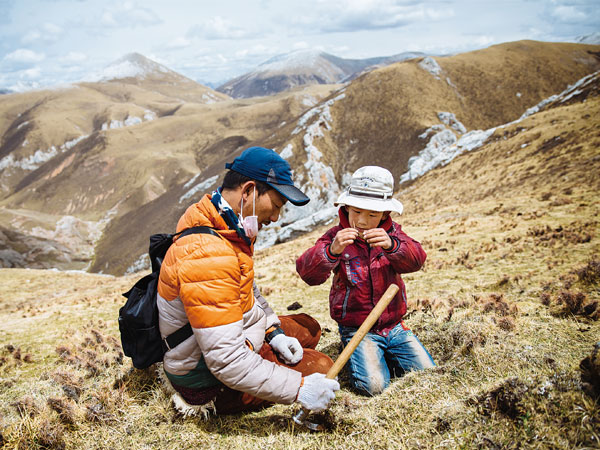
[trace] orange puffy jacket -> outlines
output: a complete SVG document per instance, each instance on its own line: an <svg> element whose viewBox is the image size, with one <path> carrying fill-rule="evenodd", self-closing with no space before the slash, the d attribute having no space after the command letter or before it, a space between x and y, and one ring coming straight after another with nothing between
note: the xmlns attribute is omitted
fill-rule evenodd
<svg viewBox="0 0 600 450"><path fill-rule="evenodd" d="M159 280L157 303L159 311L159 325L163 337L172 333L189 321L195 334L166 353L164 359L164 368L168 375L207 380L202 375L202 370L207 370L220 382L234 389L271 401L282 403L293 403L301 383L301 373L263 359L258 353L264 342L265 330L272 325L278 323L278 319L262 298L257 296L254 291L253 250L234 230L230 230L212 203L210 195L205 195L199 202L190 206L178 222L177 231L196 226L208 226L215 229L222 238L208 234L193 234L177 239L169 249L162 264Z"/></svg>

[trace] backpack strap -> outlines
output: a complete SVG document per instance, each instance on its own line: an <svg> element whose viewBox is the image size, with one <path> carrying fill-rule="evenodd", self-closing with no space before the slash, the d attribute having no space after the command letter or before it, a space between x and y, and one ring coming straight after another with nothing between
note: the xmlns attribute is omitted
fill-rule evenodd
<svg viewBox="0 0 600 450"><path fill-rule="evenodd" d="M192 234L201 233L206 234L210 234L215 236L221 238L220 234L210 227L206 226L195 226L197 227L192 227L181 231L172 235L173 237L177 236L180 238Z"/></svg>
<svg viewBox="0 0 600 450"><path fill-rule="evenodd" d="M189 322L162 340L162 348L165 353L171 349L177 346L190 337L193 333L191 325ZM173 236L179 236L179 238L192 234L200 233L213 235L217 237L221 238L220 234L210 227L206 226L198 226L186 229L172 235Z"/></svg>
<svg viewBox="0 0 600 450"><path fill-rule="evenodd" d="M189 322L179 329L162 340L162 348L165 353L171 349L177 346L184 341L190 337L193 333L192 328Z"/></svg>

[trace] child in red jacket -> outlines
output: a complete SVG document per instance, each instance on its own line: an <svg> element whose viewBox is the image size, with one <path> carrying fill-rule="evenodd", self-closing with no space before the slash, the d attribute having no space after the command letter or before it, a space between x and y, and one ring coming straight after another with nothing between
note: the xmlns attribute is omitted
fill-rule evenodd
<svg viewBox="0 0 600 450"><path fill-rule="evenodd" d="M359 169L353 174L350 187L340 195L334 206L338 206L340 223L326 232L314 245L300 256L296 262L297 272L308 285L323 284L332 271L334 275L329 300L331 317L338 322L343 346L347 344L390 284L395 283L400 287L399 292L352 355L348 364L351 384L359 392L368 395L380 394L389 384L390 378L406 371L436 367L433 359L414 334L405 325L402 320L407 308L406 291L400 274L418 271L425 262L426 255L420 244L405 234L399 225L391 219L390 212L402 213L403 205L392 197L394 184L392 173L385 169L375 166L366 166Z"/></svg>

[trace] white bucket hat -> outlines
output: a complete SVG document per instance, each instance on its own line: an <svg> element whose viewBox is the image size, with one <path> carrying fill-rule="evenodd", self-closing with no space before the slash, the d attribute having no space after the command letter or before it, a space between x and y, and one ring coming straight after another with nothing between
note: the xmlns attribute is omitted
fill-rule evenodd
<svg viewBox="0 0 600 450"><path fill-rule="evenodd" d="M334 205L337 206L345 205L363 209L381 212L386 211L393 211L401 214L403 210L403 204L392 197L394 190L394 182L392 174L386 169L376 166L365 166L360 168L353 173L349 188L342 192Z"/></svg>

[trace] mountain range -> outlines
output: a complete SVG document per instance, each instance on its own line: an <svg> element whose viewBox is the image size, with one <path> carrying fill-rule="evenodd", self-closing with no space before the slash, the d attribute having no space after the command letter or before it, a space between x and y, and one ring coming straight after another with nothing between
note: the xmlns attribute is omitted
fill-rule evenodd
<svg viewBox="0 0 600 450"><path fill-rule="evenodd" d="M365 72L382 66L425 55L417 52L408 52L387 57L379 57L363 59L345 59L323 52L311 50L301 50L294 52L274 57L259 66L254 70L231 80L216 89L234 98L243 98L270 95L290 89L297 86L312 84L332 84L348 82Z"/></svg>
<svg viewBox="0 0 600 450"><path fill-rule="evenodd" d="M349 74L334 71L329 75L340 77L335 84L300 85L273 95L236 99L188 79L139 55L129 55L92 80L67 87L0 96L0 266L55 267L119 274L144 268L148 234L174 230L178 216L198 197L219 185L225 165L249 145L262 145L275 149L292 164L296 183L311 196L311 202L304 208L287 207L279 223L266 229L257 245L266 247L299 235L335 217L331 205L355 168L368 164L383 165L392 171L399 187L410 190L411 181L463 152L485 147L490 140L499 138L503 126L557 104L554 96L600 69L600 45L519 41L463 54L443 57L418 56L366 71L368 64ZM598 89L596 78L581 91L593 98ZM582 100L577 88L566 95ZM308 73L300 63L297 73ZM272 60L270 68L277 69L278 63ZM328 60L320 54L314 61Z"/></svg>

